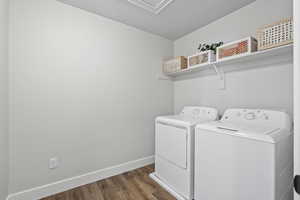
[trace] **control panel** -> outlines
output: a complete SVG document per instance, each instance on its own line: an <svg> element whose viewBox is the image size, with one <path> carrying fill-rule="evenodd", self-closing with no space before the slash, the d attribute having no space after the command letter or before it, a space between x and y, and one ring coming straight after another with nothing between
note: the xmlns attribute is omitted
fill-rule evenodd
<svg viewBox="0 0 300 200"><path fill-rule="evenodd" d="M275 127L281 128L285 127L290 129L291 125L290 123L290 119L287 113L280 111L267 110L263 110L257 109L258 110L250 109L229 109L227 110L226 110L221 120L221 121L225 121L234 123L238 123L245 124L262 126Z"/></svg>
<svg viewBox="0 0 300 200"><path fill-rule="evenodd" d="M233 120L237 118L243 119L246 120L269 120L269 118L268 111L260 110L252 110L244 109L242 110L236 110L233 112L226 112L223 117L226 120ZM233 111L232 109L231 111Z"/></svg>
<svg viewBox="0 0 300 200"><path fill-rule="evenodd" d="M218 118L218 111L216 109L207 107L203 107L191 106L189 107L184 107L183 111L182 109L181 115L185 115L183 116L193 118L195 119L206 118L214 120L217 118Z"/></svg>

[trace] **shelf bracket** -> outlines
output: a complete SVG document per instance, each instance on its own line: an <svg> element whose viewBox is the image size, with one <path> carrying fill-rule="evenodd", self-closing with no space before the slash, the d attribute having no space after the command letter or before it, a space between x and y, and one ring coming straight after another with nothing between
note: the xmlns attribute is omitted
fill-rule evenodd
<svg viewBox="0 0 300 200"><path fill-rule="evenodd" d="M214 69L217 75L219 76L220 80L223 80L224 78L224 74L223 70L219 70L216 64L213 64Z"/></svg>
<svg viewBox="0 0 300 200"><path fill-rule="evenodd" d="M225 77L224 72L223 70L218 68L216 64L212 64L213 67L219 79L219 86L218 86L220 90L224 90L225 88Z"/></svg>
<svg viewBox="0 0 300 200"><path fill-rule="evenodd" d="M165 81L169 81L173 79L169 77L164 75L157 74L156 77L157 80Z"/></svg>

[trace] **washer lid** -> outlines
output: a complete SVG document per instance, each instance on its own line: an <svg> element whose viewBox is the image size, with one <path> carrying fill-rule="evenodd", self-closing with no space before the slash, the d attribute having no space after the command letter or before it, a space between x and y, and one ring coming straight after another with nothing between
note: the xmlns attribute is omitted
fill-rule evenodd
<svg viewBox="0 0 300 200"><path fill-rule="evenodd" d="M225 134L234 136L239 137L270 143L275 143L279 141L283 138L291 134L292 134L289 130L276 127L257 126L241 124L236 124L228 122L218 121L214 122L211 122L197 125L196 130L206 130L221 134ZM200 131L196 131L197 134L202 134L198 132Z"/></svg>

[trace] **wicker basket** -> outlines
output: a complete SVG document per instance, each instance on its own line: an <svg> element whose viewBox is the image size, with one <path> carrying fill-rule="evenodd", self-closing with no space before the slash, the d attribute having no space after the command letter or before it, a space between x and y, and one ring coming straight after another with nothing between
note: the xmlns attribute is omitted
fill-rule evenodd
<svg viewBox="0 0 300 200"><path fill-rule="evenodd" d="M181 71L182 69L186 69L187 67L187 58L183 57L184 56L181 56L177 57L171 60L165 61L163 64L163 71L165 74Z"/></svg>
<svg viewBox="0 0 300 200"><path fill-rule="evenodd" d="M238 56L257 51L257 41L256 39L252 37L249 37L244 39L228 43L221 46L217 48L217 61L218 61L226 59L230 59L234 56Z"/></svg>
<svg viewBox="0 0 300 200"><path fill-rule="evenodd" d="M209 50L207 51L202 52L195 54L197 55L189 56L188 59L188 67L191 68L198 66L202 64L206 64L210 62L214 62L216 58L215 53L214 55L213 51Z"/></svg>
<svg viewBox="0 0 300 200"><path fill-rule="evenodd" d="M286 45L292 43L293 43L293 22L292 18L288 18L290 19L285 19L270 25L267 25L259 29L258 29L257 33L258 45L258 50L263 50L280 46Z"/></svg>

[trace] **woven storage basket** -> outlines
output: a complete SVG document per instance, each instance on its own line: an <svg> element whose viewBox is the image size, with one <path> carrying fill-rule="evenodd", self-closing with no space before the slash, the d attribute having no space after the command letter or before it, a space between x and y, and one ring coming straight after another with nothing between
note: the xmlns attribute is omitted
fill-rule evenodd
<svg viewBox="0 0 300 200"><path fill-rule="evenodd" d="M226 60L226 59L230 59L233 57L239 56L252 53L253 52L257 51L257 40L254 38L252 37L249 37L236 41L231 42L223 45L217 48L217 61Z"/></svg>
<svg viewBox="0 0 300 200"><path fill-rule="evenodd" d="M280 46L286 45L292 43L293 43L293 20L294 19L290 18L289 19L285 19L277 22L270 25L267 25L257 30L258 48L258 50L263 50Z"/></svg>
<svg viewBox="0 0 300 200"><path fill-rule="evenodd" d="M171 60L165 61L163 64L163 71L165 74L177 72L187 68L187 58L183 57L184 56L181 56L177 57Z"/></svg>
<svg viewBox="0 0 300 200"><path fill-rule="evenodd" d="M198 66L202 64L206 64L212 62L214 62L216 59L216 57L214 53L212 52L214 51L209 50L207 51L201 52L196 54L192 56L189 56L188 59L188 68L190 68Z"/></svg>

